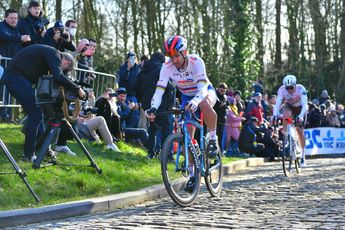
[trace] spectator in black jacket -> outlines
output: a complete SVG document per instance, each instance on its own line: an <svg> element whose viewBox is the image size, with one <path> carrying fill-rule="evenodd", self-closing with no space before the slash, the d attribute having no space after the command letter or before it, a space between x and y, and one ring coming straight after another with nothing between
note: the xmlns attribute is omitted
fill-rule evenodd
<svg viewBox="0 0 345 230"><path fill-rule="evenodd" d="M30 40L30 35L21 35L17 27L18 19L18 14L17 10L9 9L5 11L5 16L4 21L0 22L0 54L5 57L13 57L17 51L18 52L22 47L22 43L29 42Z"/></svg>
<svg viewBox="0 0 345 230"><path fill-rule="evenodd" d="M31 1L29 4L28 9L28 15L24 18L19 20L18 24L18 28L21 34L28 35L30 35L31 40L23 45L25 45L25 46L33 44L37 44L42 43L43 38L45 31L46 33L46 29L45 26L50 22L43 16L42 15L42 10L40 5L39 2L35 1Z"/></svg>
<svg viewBox="0 0 345 230"><path fill-rule="evenodd" d="M127 59L120 67L117 74L119 82L118 81L119 87L127 88L126 89L128 94L127 97L130 101L138 102L136 95L136 90L138 86L138 75L141 69L139 64L138 63L137 57L135 53L131 51L127 54Z"/></svg>
<svg viewBox="0 0 345 230"><path fill-rule="evenodd" d="M151 59L145 62L144 66L138 77L138 89L137 93L138 99L141 104L143 109L146 110L151 108L151 100L154 94L156 89L156 85L159 78L160 71L165 60L164 56L160 52L156 52L151 55ZM148 157L152 159L155 155L154 149L156 145L158 131L161 130L161 147L169 134L171 129L171 120L168 114L161 115L157 116L154 122L150 122L150 124L148 128L149 138L147 146L148 150ZM157 112L159 114L163 112L166 112L169 107L172 107L174 98L174 90L171 84L168 84L166 89L162 98L162 102Z"/></svg>
<svg viewBox="0 0 345 230"><path fill-rule="evenodd" d="M148 134L146 130L142 128L138 128L139 120L139 116L135 113L133 113L133 111L138 110L138 104L132 101L132 102L126 100L127 93L125 88L118 88L116 92L117 94L117 100L118 114L120 115L121 119L121 128L125 135L125 139L127 142L130 141L134 140L135 141L142 146L147 146Z"/></svg>
<svg viewBox="0 0 345 230"><path fill-rule="evenodd" d="M217 101L213 108L215 111L217 115L217 129L218 143L222 153L224 149L224 147L222 143L223 137L223 133L226 121L226 110L229 103L227 99L226 93L228 87L226 83L221 83L217 89L216 92L218 100Z"/></svg>
<svg viewBox="0 0 345 230"><path fill-rule="evenodd" d="M114 137L117 139L121 139L120 115L119 115L117 110L118 110L115 98L115 93L113 89L109 88L104 91L104 92L102 96L96 101L95 106L98 110L97 112L97 116L103 116L112 135Z"/></svg>
<svg viewBox="0 0 345 230"><path fill-rule="evenodd" d="M45 34L42 43L48 45L49 45L57 49L63 53L66 49L71 51L75 51L77 49L76 48L73 44L68 31L66 31L64 26L62 22L60 21L56 21L53 27L49 28Z"/></svg>
<svg viewBox="0 0 345 230"><path fill-rule="evenodd" d="M42 113L40 108L36 104L35 91L32 86L37 83L39 78L49 73L52 74L54 79L57 83L74 92L81 97L85 97L85 92L64 75L73 69L74 65L74 61L73 56L67 53L61 53L52 47L44 45L31 45L31 46L21 49L13 58L6 69L4 75L1 79L9 91L17 100L22 106L28 117L25 133L24 160L28 161L32 161L34 157L35 145L37 137L39 137L43 129L39 129L42 119Z"/></svg>
<svg viewBox="0 0 345 230"><path fill-rule="evenodd" d="M0 53L2 56L12 58L15 54L17 52L22 48L22 43L30 41L30 35L21 35L17 28L18 16L18 11L11 9L5 10L5 16L4 20L0 24ZM3 104L6 105L11 103L11 99L7 90L0 83L0 100L3 100ZM0 108L0 119L8 123L11 119L12 114L10 108ZM0 64L5 67L6 62ZM3 97L4 94L4 99Z"/></svg>

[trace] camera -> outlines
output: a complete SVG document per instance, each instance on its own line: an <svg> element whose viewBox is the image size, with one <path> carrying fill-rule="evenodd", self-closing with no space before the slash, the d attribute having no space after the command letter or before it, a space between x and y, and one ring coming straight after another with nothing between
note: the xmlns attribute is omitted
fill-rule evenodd
<svg viewBox="0 0 345 230"><path fill-rule="evenodd" d="M96 108L87 107L89 108L84 108L83 110L84 114L88 114L92 113L93 114L97 114L98 110L98 108L94 107Z"/></svg>
<svg viewBox="0 0 345 230"><path fill-rule="evenodd" d="M41 32L45 30L45 26L49 24L49 20L46 18L41 16L39 19L41 19L37 22L36 26L36 30L41 33Z"/></svg>
<svg viewBox="0 0 345 230"><path fill-rule="evenodd" d="M119 94L115 93L109 93L109 95L108 93L109 97L115 97Z"/></svg>

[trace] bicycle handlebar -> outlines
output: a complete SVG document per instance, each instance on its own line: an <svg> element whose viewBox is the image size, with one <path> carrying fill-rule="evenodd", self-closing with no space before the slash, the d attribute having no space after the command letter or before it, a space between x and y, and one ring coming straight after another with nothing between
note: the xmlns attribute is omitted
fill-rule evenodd
<svg viewBox="0 0 345 230"><path fill-rule="evenodd" d="M186 114L188 112L190 113L192 118L198 122L200 123L201 121L201 119L197 118L195 114L196 113L190 112L192 111L187 111L183 108L181 109L173 107L169 109L168 108L168 112L173 114L175 115Z"/></svg>

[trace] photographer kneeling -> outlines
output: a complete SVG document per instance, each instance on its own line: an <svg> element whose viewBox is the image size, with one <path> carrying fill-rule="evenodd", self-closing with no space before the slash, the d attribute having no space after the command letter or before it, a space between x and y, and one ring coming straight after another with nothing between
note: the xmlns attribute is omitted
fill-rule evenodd
<svg viewBox="0 0 345 230"><path fill-rule="evenodd" d="M31 45L17 52L5 70L3 78L1 79L11 94L11 95L15 97L24 110L27 115L27 126L25 130L25 140L23 161L33 161L35 158L35 147L37 138L43 133L42 116L42 112L40 108L36 103L35 90L32 86L37 83L39 78L50 73L58 84L73 92L80 97L85 97L85 92L64 75L74 68L74 61L73 56L67 53L61 52L52 47L44 45Z"/></svg>

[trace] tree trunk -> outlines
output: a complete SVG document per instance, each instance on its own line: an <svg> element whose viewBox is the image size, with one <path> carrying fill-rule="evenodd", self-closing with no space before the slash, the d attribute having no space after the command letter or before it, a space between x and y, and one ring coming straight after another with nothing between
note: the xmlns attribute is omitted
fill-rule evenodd
<svg viewBox="0 0 345 230"><path fill-rule="evenodd" d="M62 0L56 0L55 9L55 18L57 22L58 20L61 21L62 9Z"/></svg>
<svg viewBox="0 0 345 230"><path fill-rule="evenodd" d="M256 59L259 63L259 70L258 77L259 79L263 79L264 75L264 64L263 60L264 52L263 38L264 34L263 34L262 15L262 1L260 0L256 0L256 13L255 24L258 35L257 36L257 46Z"/></svg>
<svg viewBox="0 0 345 230"><path fill-rule="evenodd" d="M320 92L325 89L325 73L324 68L325 64L329 58L328 59L328 55L326 47L326 28L325 19L322 17L320 9L320 4L319 0L308 0L314 30L315 36L315 56L317 76L317 92Z"/></svg>
<svg viewBox="0 0 345 230"><path fill-rule="evenodd" d="M277 74L275 76L275 82L278 82L279 77L282 75L282 71L281 69L282 63L281 44L281 22L280 18L281 14L281 0L276 0L275 3L276 14L275 17L276 24L275 29L275 49L274 64L274 68Z"/></svg>

